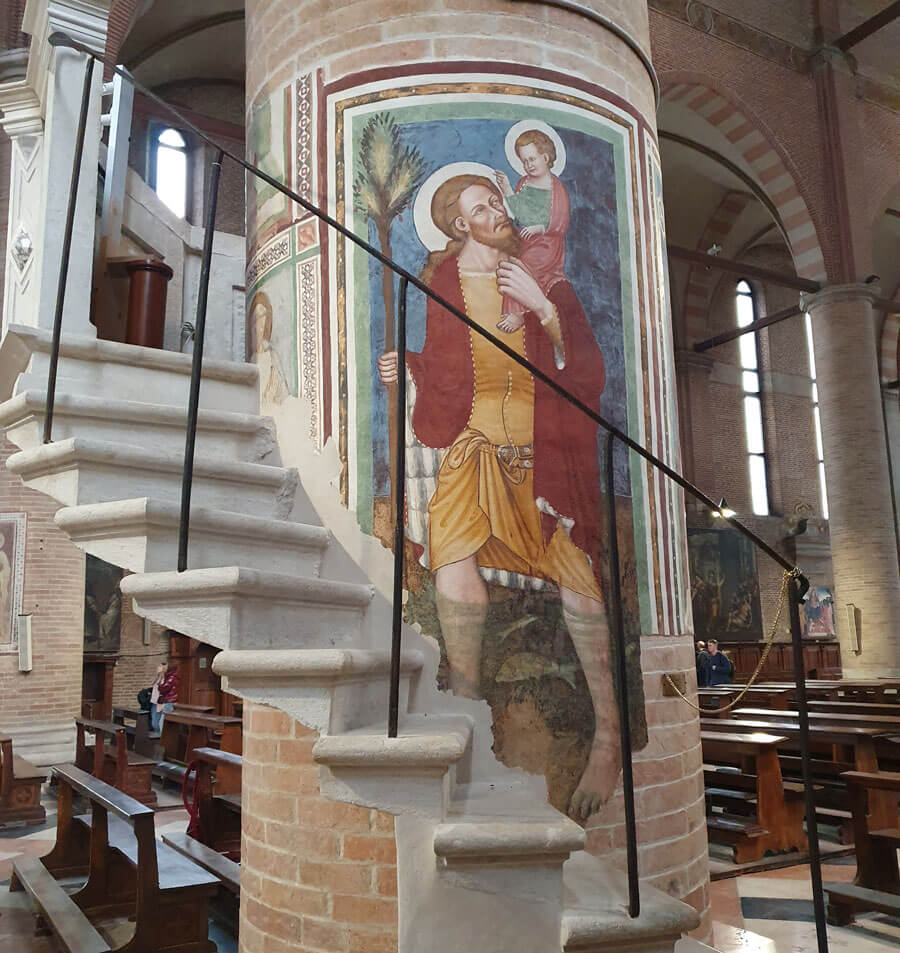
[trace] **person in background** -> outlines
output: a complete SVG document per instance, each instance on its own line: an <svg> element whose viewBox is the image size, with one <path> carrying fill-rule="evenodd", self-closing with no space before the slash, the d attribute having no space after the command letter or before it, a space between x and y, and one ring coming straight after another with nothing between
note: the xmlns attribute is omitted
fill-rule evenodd
<svg viewBox="0 0 900 953"><path fill-rule="evenodd" d="M706 643L699 639L695 645L696 650L695 659L697 679L697 683L698 687L707 687L703 679L704 675L703 662L707 657L706 647Z"/></svg>
<svg viewBox="0 0 900 953"><path fill-rule="evenodd" d="M156 703L151 706L151 726L154 733L161 734L165 712L171 712L178 697L178 676L177 663L171 659L166 666L160 665L158 669L157 681L158 693Z"/></svg>
<svg viewBox="0 0 900 953"><path fill-rule="evenodd" d="M702 662L704 680L703 685L711 687L719 685L728 685L733 682L734 670L734 665L725 653L719 651L717 639L709 639L707 648L706 657Z"/></svg>

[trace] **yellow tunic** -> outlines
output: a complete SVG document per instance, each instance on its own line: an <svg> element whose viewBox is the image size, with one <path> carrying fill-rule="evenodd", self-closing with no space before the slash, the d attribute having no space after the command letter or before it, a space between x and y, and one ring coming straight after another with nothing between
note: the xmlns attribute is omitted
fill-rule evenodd
<svg viewBox="0 0 900 953"><path fill-rule="evenodd" d="M479 565L552 580L559 585L599 600L602 596L586 555L572 543L562 528L557 528L548 545L544 546L540 514L533 495L533 445L534 381L531 375L475 332L470 331L475 383L472 410L467 426L448 450L439 471L437 487L429 505L431 569L436 569L476 554ZM467 314L517 352L525 356L524 328L510 334L497 330L503 302L493 274L460 273Z"/></svg>

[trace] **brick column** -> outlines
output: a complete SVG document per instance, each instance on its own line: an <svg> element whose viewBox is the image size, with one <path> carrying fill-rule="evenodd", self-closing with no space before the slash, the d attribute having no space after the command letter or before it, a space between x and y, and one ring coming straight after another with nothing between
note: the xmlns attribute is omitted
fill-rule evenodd
<svg viewBox="0 0 900 953"><path fill-rule="evenodd" d="M872 302L876 289L863 284L834 285L804 299L804 307L812 318L821 417L835 587L837 629L840 638L844 673L852 676L900 674L900 639L895 624L900 615L900 586L898 582L898 561L876 348L875 323ZM853 642L847 609L855 605L860 642L858 652Z"/></svg>
<svg viewBox="0 0 900 953"><path fill-rule="evenodd" d="M329 951L344 953L397 953L396 855L393 816L377 811L327 800L319 794L319 770L311 758L317 734L277 710L245 701L243 735L240 953L299 953Z"/></svg>

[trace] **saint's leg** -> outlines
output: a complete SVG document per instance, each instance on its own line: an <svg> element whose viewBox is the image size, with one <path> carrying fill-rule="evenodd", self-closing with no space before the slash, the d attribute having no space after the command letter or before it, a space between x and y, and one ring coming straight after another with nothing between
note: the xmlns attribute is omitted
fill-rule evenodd
<svg viewBox="0 0 900 953"><path fill-rule="evenodd" d="M561 592L564 619L585 676L594 707L596 728L588 762L579 784L570 801L569 812L575 818L586 819L608 801L616 786L621 765L618 709L616 703L611 667L611 657L608 620L603 605L597 600L562 587Z"/></svg>
<svg viewBox="0 0 900 953"><path fill-rule="evenodd" d="M480 676L483 634L488 605L488 591L478 571L476 559L473 555L462 560L441 567L435 572L436 603L449 665L449 687L455 694L478 699L482 698Z"/></svg>

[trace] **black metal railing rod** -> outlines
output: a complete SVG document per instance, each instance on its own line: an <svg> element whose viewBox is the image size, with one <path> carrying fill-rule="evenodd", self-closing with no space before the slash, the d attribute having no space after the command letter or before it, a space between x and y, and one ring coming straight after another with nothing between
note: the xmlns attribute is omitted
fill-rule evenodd
<svg viewBox="0 0 900 953"><path fill-rule="evenodd" d="M114 71L133 84L136 89L166 110L202 140L212 145L245 169L291 199L319 220L325 223L420 291L478 334L491 341L493 345L564 399L655 467L714 512L718 512L719 505L692 483L628 435L568 391L553 379L431 289L424 282L305 198L281 183L238 155L221 146L164 100L138 82L125 68L117 66ZM793 570L793 565L759 536L734 517L723 517L737 530L751 541L784 569ZM62 33L51 34L50 41L52 45L67 45L94 55L86 47Z"/></svg>
<svg viewBox="0 0 900 953"><path fill-rule="evenodd" d="M794 676L797 698L799 733L809 856L810 873L816 928L818 953L828 953L828 946L825 903L822 880L821 861L815 799L815 786L810 759L808 703L806 688L799 606L808 587L806 580L801 577L790 580L788 587L788 603L793 654Z"/></svg>
<svg viewBox="0 0 900 953"><path fill-rule="evenodd" d="M606 488L608 523L609 569L611 584L610 621L617 651L616 670L619 691L618 696L620 740L625 818L627 873L629 897L629 916L636 919L640 913L640 901L632 749L627 663L621 585L614 479L614 462L615 436L608 434L606 442Z"/></svg>
<svg viewBox="0 0 900 953"><path fill-rule="evenodd" d="M396 445L394 495L395 501L393 602L391 661L388 724L388 738L396 738L398 733L399 707L399 691L402 633L403 583L405 536L406 408L406 358L408 281L401 276L399 285L397 319L397 341L398 363Z"/></svg>
<svg viewBox="0 0 900 953"><path fill-rule="evenodd" d="M178 547L177 572L184 572L187 568L187 559L194 460L198 417L208 295L220 173L223 160L223 150L219 149L210 166L210 174L206 208L205 229L194 332L194 342L186 430Z"/></svg>
<svg viewBox="0 0 900 953"><path fill-rule="evenodd" d="M43 435L43 444L52 443L52 431L62 323L67 285L70 256L87 121L90 103L94 64L94 59L92 55L86 62L81 104L76 136L65 226L61 251L47 389Z"/></svg>

